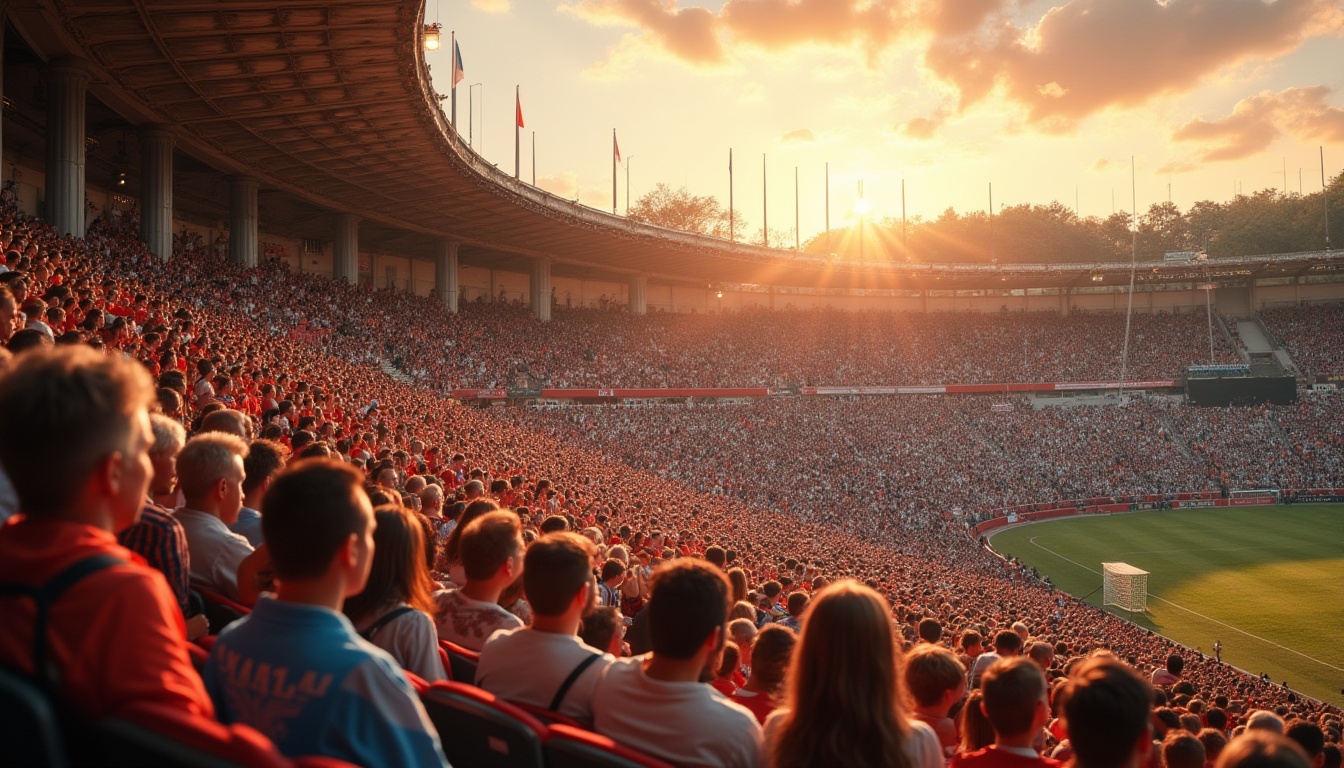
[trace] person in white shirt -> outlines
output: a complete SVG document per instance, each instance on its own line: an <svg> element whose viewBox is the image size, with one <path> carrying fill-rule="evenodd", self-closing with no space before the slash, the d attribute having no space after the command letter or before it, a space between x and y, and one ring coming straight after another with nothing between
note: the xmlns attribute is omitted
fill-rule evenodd
<svg viewBox="0 0 1344 768"><path fill-rule="evenodd" d="M755 768L759 758L761 731L755 716L702 681L724 647L731 588L723 572L703 561L686 558L673 561L654 572L648 614L652 654L611 664L593 694L594 730L627 746L683 767Z"/></svg>
<svg viewBox="0 0 1344 768"><path fill-rule="evenodd" d="M214 592L249 605L255 602L259 592L256 576L266 558L264 551L259 555L245 538L231 532L227 527L236 522L243 500L244 457L247 453L247 444L236 436L215 432L199 434L187 442L177 458L179 486L186 503L174 512L186 535L191 567L190 581L193 588Z"/></svg>
<svg viewBox="0 0 1344 768"><path fill-rule="evenodd" d="M592 695L603 673L615 660L610 654L588 646L576 637L583 619L596 608L592 566L598 550L589 540L572 532L554 532L543 537L527 548L524 570L524 591L534 614L532 627L498 631L485 643L477 668L476 685L506 700L547 709L585 723L592 723Z"/></svg>
<svg viewBox="0 0 1344 768"><path fill-rule="evenodd" d="M461 558L466 583L458 589L444 590L435 593L436 609L435 621L438 637L478 653L487 641L497 630L521 628L524 623L497 603L502 592L524 573L524 567L521 523L516 513L508 510L496 510L480 516L467 525L461 536Z"/></svg>

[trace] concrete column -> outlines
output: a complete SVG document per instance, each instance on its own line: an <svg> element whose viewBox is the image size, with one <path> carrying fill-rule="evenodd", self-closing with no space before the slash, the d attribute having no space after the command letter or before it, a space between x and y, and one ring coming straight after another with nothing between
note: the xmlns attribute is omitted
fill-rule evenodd
<svg viewBox="0 0 1344 768"><path fill-rule="evenodd" d="M358 231L360 220L358 216L348 213L337 214L335 225L335 241L333 266L335 278L354 285L358 280L358 252L359 244Z"/></svg>
<svg viewBox="0 0 1344 768"><path fill-rule="evenodd" d="M435 286L436 292L445 309L455 314L458 310L459 294L459 242L441 239L436 242L435 265Z"/></svg>
<svg viewBox="0 0 1344 768"><path fill-rule="evenodd" d="M161 125L149 125L141 128L141 237L152 253L165 262L170 258L172 247L173 179L173 155L174 137L166 127ZM255 203L255 190L252 197Z"/></svg>
<svg viewBox="0 0 1344 768"><path fill-rule="evenodd" d="M551 290L551 273L552 261L547 258L535 258L532 263L530 286L531 309L535 317L543 322L550 322L552 311L550 294Z"/></svg>
<svg viewBox="0 0 1344 768"><path fill-rule="evenodd" d="M253 177L236 176L229 179L230 191L230 216L229 257L233 263L246 268L255 267L258 263L258 199L259 181ZM171 211L169 217L169 227L171 227Z"/></svg>
<svg viewBox="0 0 1344 768"><path fill-rule="evenodd" d="M62 234L83 238L85 234L85 136L86 90L90 77L86 61L68 57L60 57L52 60L48 68L46 144L46 173L45 218Z"/></svg>
<svg viewBox="0 0 1344 768"><path fill-rule="evenodd" d="M637 275L630 278L629 289L629 309L632 314L642 316L647 314L647 291L648 279L647 275Z"/></svg>

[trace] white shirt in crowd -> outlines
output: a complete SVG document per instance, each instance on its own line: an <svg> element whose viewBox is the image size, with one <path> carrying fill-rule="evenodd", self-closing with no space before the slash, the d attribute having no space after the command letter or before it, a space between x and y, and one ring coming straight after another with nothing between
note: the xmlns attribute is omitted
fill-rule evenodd
<svg viewBox="0 0 1344 768"><path fill-rule="evenodd" d="M550 707L555 696L568 676L587 658L598 656L572 683L558 709L561 714L589 724L593 720L592 702L595 689L604 672L615 660L610 654L603 653L585 644L577 636L521 628L497 632L484 644L477 670L476 685L506 700L544 708Z"/></svg>

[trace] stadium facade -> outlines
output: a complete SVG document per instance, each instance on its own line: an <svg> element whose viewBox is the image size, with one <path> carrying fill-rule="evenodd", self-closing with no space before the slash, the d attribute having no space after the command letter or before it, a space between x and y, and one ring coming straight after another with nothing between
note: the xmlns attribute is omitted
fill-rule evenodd
<svg viewBox="0 0 1344 768"><path fill-rule="evenodd" d="M523 299L544 320L554 304L690 311L829 306L854 310L1125 311L1131 265L1042 263L998 265L849 262L640 224L569 201L517 180L475 153L450 125L422 54L423 2L321 1L279 5L252 0L128 2L42 1L5 10L3 174L25 213L40 214L67 232L81 234L88 221L105 212L135 210L152 252L167 256L174 232L197 230L243 265L280 256L294 269L438 296L448 305L485 298ZM1138 264L1134 311L1203 311L1211 283L1218 311L1236 315L1269 306L1344 299L1344 257L1325 251L1187 263L1159 262Z"/></svg>

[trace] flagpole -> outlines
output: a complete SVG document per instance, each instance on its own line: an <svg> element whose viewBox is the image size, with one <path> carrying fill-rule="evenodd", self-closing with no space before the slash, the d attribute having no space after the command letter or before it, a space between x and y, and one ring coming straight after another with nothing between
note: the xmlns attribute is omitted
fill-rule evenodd
<svg viewBox="0 0 1344 768"><path fill-rule="evenodd" d="M765 247L769 248L768 215L768 199L767 178L766 155L764 152L762 156L763 180L763 238Z"/></svg>
<svg viewBox="0 0 1344 768"><path fill-rule="evenodd" d="M825 162L825 218L826 248L828 257L830 253L830 235L829 212L829 162Z"/></svg>
<svg viewBox="0 0 1344 768"><path fill-rule="evenodd" d="M531 159L532 167L532 185L536 187L535 138L536 134L535 129L532 133Z"/></svg>
<svg viewBox="0 0 1344 768"><path fill-rule="evenodd" d="M730 147L729 162L728 166L729 174L729 191L730 235L730 242L735 242L735 215L733 191L733 168L732 155L733 151Z"/></svg>
<svg viewBox="0 0 1344 768"><path fill-rule="evenodd" d="M618 203L617 196L617 163L615 150L617 143L616 131L613 127L612 173L612 208L614 216L617 212Z"/></svg>
<svg viewBox="0 0 1344 768"><path fill-rule="evenodd" d="M516 118L521 114L520 101L520 86L516 86L515 94L516 98L515 140L515 179L518 179L520 174L520 121Z"/></svg>
<svg viewBox="0 0 1344 768"><path fill-rule="evenodd" d="M800 235L799 212L799 183L798 168L796 165L795 170L795 250L800 250Z"/></svg>
<svg viewBox="0 0 1344 768"><path fill-rule="evenodd" d="M902 241L903 249L907 249L906 258L909 259L907 233L906 203L905 182L903 178L901 184L902 206Z"/></svg>
<svg viewBox="0 0 1344 768"><path fill-rule="evenodd" d="M1328 189L1326 185L1326 179L1323 155L1323 145L1319 147L1320 155L1320 164L1323 196L1323 200L1325 221L1325 248L1328 253L1331 249L1329 214L1329 208Z"/></svg>
<svg viewBox="0 0 1344 768"><path fill-rule="evenodd" d="M633 158L633 155L624 159L624 163L626 172L626 216L629 217L630 195L630 162Z"/></svg>
<svg viewBox="0 0 1344 768"><path fill-rule="evenodd" d="M457 88L456 77L456 55L455 30L450 31L450 60L451 102L451 124L456 132L457 127L457 107L456 92Z"/></svg>

